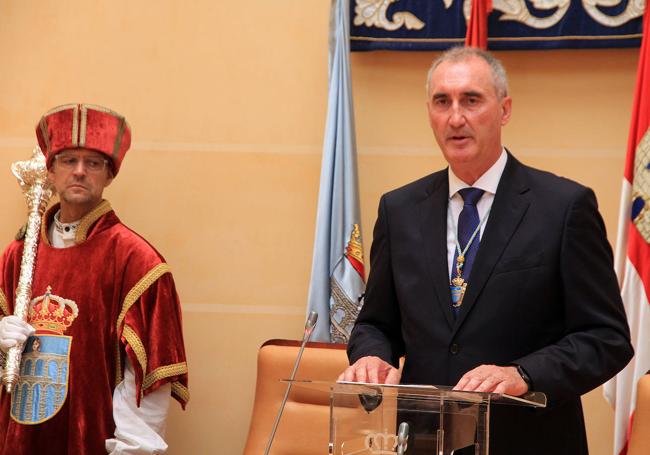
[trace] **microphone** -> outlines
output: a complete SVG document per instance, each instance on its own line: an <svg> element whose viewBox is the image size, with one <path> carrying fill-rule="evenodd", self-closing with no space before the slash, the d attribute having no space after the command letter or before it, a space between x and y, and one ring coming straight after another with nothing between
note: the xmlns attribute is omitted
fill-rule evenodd
<svg viewBox="0 0 650 455"><path fill-rule="evenodd" d="M305 347L311 336L318 318L318 313L315 311L311 311L308 316L305 325L301 346L296 359L286 390L277 415L266 447L263 455L268 455L270 451L281 417L284 409L292 386L292 382L295 378L296 373Z"/></svg>
<svg viewBox="0 0 650 455"><path fill-rule="evenodd" d="M303 337L303 342L305 342L310 338L317 321L318 317L318 313L315 311L310 311L306 321L305 326Z"/></svg>
<svg viewBox="0 0 650 455"><path fill-rule="evenodd" d="M408 443L409 426L407 422L402 422L399 426L397 438L397 455L404 455L405 451L406 451L408 446L407 441Z"/></svg>

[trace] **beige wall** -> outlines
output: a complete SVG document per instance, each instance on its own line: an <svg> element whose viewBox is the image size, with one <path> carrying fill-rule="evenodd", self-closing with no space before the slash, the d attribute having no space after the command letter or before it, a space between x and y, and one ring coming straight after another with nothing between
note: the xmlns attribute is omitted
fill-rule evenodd
<svg viewBox="0 0 650 455"><path fill-rule="evenodd" d="M8 170L10 162L27 157L34 143L33 126L46 109L65 102L84 101L107 105L126 115L134 130L134 145L107 196L122 219L156 245L172 266L183 303L192 399L186 412L173 408L167 432L172 454L241 453L246 436L254 389L256 350L265 339L300 337L310 270L326 100L328 0L231 1L216 0L172 1L0 0L0 214L0 239L7 243L24 220L25 206L17 186ZM611 240L615 238L617 208L638 50L499 52L510 74L515 114L505 133L505 143L522 160L591 185L598 195ZM352 63L359 150L359 172L366 255L370 241L379 194L443 166L427 124L423 96L424 73L435 53L375 53L353 54ZM585 398L590 445L594 454L610 454L613 415L596 390Z"/></svg>

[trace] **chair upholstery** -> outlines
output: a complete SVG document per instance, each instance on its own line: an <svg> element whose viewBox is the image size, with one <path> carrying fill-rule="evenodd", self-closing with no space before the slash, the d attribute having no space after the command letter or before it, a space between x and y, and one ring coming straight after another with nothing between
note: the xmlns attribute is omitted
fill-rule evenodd
<svg viewBox="0 0 650 455"><path fill-rule="evenodd" d="M273 424L286 389L287 384L279 381L289 378L299 350L300 342L287 340L270 340L263 344L258 353L258 370L254 405L244 455L263 455ZM270 455L321 455L327 453L329 437L329 398L327 394L293 386L271 449ZM348 366L348 362L344 344L317 343L309 342L305 350L295 379L335 381L340 373Z"/></svg>
<svg viewBox="0 0 650 455"><path fill-rule="evenodd" d="M628 451L626 455L646 455L650 454L650 374L645 374L639 381L637 387L637 395L635 411L631 431Z"/></svg>

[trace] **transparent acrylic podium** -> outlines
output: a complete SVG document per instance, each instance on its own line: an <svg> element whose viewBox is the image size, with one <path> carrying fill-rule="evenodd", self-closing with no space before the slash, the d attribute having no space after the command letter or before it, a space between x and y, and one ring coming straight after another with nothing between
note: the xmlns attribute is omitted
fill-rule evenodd
<svg viewBox="0 0 650 455"><path fill-rule="evenodd" d="M292 381L292 386L310 389L310 393L325 393L329 395L330 411L329 442L328 455L388 455L392 454L419 455L452 455L456 453L479 455L489 455L489 428L490 408L491 404L539 407L546 407L546 397L543 393L531 392L521 397L515 397L501 394L453 391L449 386L381 385L350 382ZM403 422L408 422L408 441L398 437L398 427Z"/></svg>

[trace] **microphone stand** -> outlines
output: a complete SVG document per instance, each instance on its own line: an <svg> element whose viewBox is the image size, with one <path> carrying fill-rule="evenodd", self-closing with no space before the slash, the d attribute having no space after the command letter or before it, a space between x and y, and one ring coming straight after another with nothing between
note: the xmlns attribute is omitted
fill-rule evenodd
<svg viewBox="0 0 650 455"><path fill-rule="evenodd" d="M309 314L305 324L305 328L300 349L297 357L282 401L272 429L270 437L264 452L264 455L268 455L270 451L276 432L292 386L292 382L295 378L296 373L305 347L310 338L319 315L313 310Z"/></svg>

